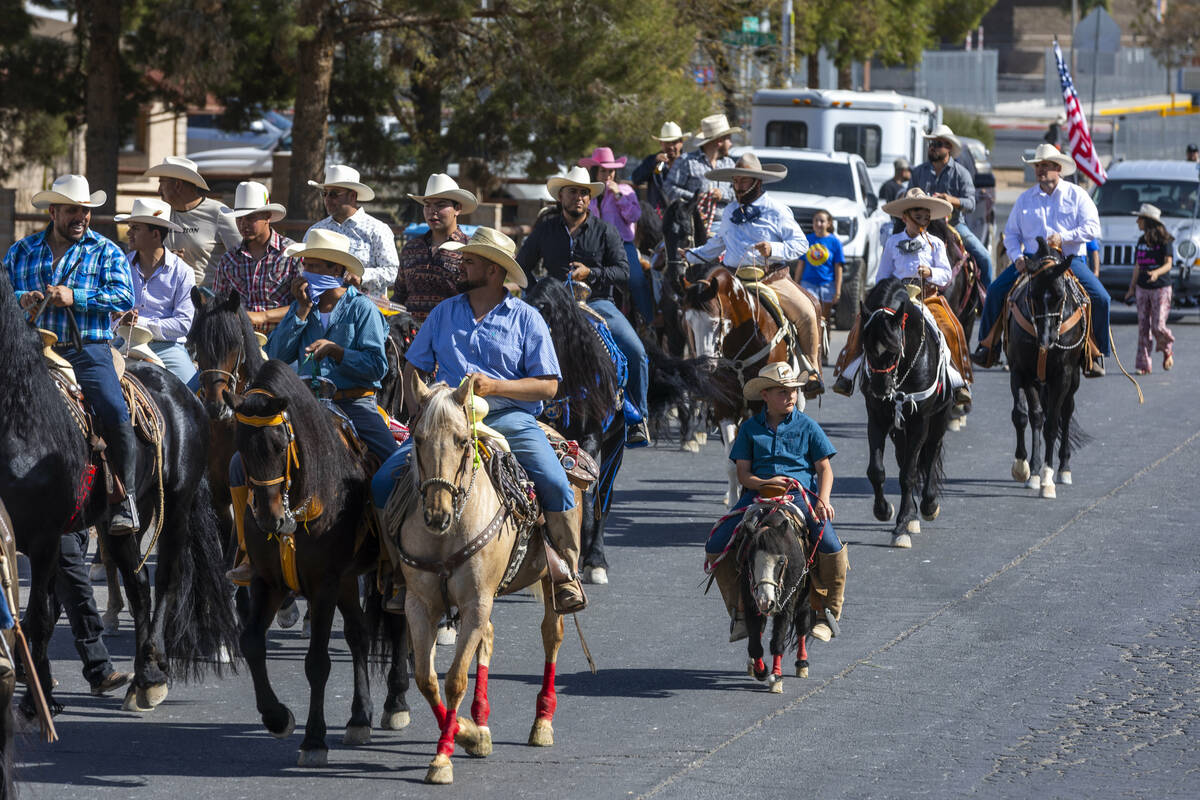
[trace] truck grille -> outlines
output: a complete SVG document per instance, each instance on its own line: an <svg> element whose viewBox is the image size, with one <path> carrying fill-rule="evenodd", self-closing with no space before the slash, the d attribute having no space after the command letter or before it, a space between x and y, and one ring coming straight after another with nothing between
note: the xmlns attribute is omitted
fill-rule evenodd
<svg viewBox="0 0 1200 800"><path fill-rule="evenodd" d="M1102 263L1107 266L1132 266L1134 262L1135 245L1109 245L1107 244L1103 246Z"/></svg>
<svg viewBox="0 0 1200 800"><path fill-rule="evenodd" d="M814 208L792 207L791 210L796 221L806 234L812 233L812 218L818 209Z"/></svg>

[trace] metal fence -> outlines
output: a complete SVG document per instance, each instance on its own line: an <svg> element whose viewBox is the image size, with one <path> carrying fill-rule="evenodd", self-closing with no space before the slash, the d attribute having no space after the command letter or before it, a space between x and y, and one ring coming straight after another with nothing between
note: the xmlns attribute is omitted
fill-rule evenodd
<svg viewBox="0 0 1200 800"><path fill-rule="evenodd" d="M1087 110L1095 92L1096 101L1101 101L1160 94L1170 91L1167 72L1154 58L1148 48L1124 47L1114 52L1099 52L1077 49L1075 53L1075 67L1071 74L1083 108ZM1053 48L1045 53L1044 94L1046 106L1061 107L1063 99ZM1064 59L1070 55L1064 51Z"/></svg>
<svg viewBox="0 0 1200 800"><path fill-rule="evenodd" d="M976 50L972 51L925 51L917 68L873 68L871 73L872 89L888 89L929 99L946 107L971 111L986 112L994 111L997 102L998 52L993 50Z"/></svg>
<svg viewBox="0 0 1200 800"><path fill-rule="evenodd" d="M1200 113L1176 116L1141 115L1117 118L1114 131L1113 148L1114 160L1153 159L1166 159L1179 160L1184 158L1186 145L1190 143L1200 144Z"/></svg>

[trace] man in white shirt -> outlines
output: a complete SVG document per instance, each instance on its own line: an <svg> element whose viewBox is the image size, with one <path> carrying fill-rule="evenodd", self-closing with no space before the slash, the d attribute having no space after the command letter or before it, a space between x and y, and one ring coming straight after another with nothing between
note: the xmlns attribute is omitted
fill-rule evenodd
<svg viewBox="0 0 1200 800"><path fill-rule="evenodd" d="M193 269L196 285L211 287L216 268L225 252L236 248L241 244L242 237L232 219L221 213L223 205L219 200L207 197L208 186L194 161L180 156L167 156L162 163L151 168L145 173L145 177L158 177L160 197L171 206L170 221L181 228L178 232L170 232L165 243L166 249L180 256Z"/></svg>
<svg viewBox="0 0 1200 800"><path fill-rule="evenodd" d="M1060 248L1070 259L1070 267L1091 298L1091 316L1095 343L1101 354L1084 373L1087 378L1104 376L1103 356L1110 353L1109 312L1110 296L1086 264L1084 256L1087 242L1100 237L1101 229L1097 208L1083 188L1060 179L1075 172L1075 162L1052 145L1044 143L1038 146L1033 158L1024 161L1033 164L1038 184L1019 195L1005 226L1004 245L1012 264L991 283L980 321L980 343L971 360L985 368L994 364L999 337L999 325L1003 304L1018 275L1027 269L1027 258L1038 250L1037 237L1044 237L1048 246Z"/></svg>
<svg viewBox="0 0 1200 800"><path fill-rule="evenodd" d="M351 276L348 280L367 294L379 297L387 297L387 289L395 282L399 260L395 244L395 235L386 223L367 214L358 203L374 200L374 190L360 182L359 171L341 164L326 167L324 182L308 181L309 185L321 188L325 207L330 215L311 226L309 232L315 229L333 230L350 239L350 253L360 261L364 269L363 277Z"/></svg>

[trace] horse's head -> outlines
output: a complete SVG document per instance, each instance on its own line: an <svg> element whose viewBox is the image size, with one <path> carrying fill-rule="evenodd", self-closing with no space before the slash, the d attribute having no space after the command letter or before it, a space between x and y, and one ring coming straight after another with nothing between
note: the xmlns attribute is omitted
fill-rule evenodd
<svg viewBox="0 0 1200 800"><path fill-rule="evenodd" d="M801 540L803 514L793 507L779 502L760 502L750 507L743 518L742 527L746 542L742 558L756 606L761 614L770 615L780 612L797 594L806 562Z"/></svg>
<svg viewBox="0 0 1200 800"><path fill-rule="evenodd" d="M198 289L192 288L192 299L197 313L187 339L194 351L200 370L198 374L199 393L211 420L228 422L232 417L237 394L262 364L262 357L248 316L242 306L240 295L235 291L219 298L211 298Z"/></svg>
<svg viewBox="0 0 1200 800"><path fill-rule="evenodd" d="M1039 344L1046 347L1054 346L1060 338L1060 325L1074 309L1066 275L1071 263L1061 249L1048 246L1044 239L1039 236L1037 250L1027 267L1030 277L1030 302Z"/></svg>
<svg viewBox="0 0 1200 800"><path fill-rule="evenodd" d="M236 415L235 445L241 457L246 478L251 487L250 503L257 527L269 534L290 534L296 530L296 520L290 505L289 492L293 479L293 472L300 467L295 433L288 410L288 398L274 395L264 390L252 390L237 402Z"/></svg>
<svg viewBox="0 0 1200 800"><path fill-rule="evenodd" d="M876 386L876 395L883 397L890 396L898 385L900 365L905 356L906 342L909 332L924 324L922 313L911 300L903 283L893 277L882 281L871 290L866 302L860 305L860 317L862 328L862 343L868 384Z"/></svg>
<svg viewBox="0 0 1200 800"><path fill-rule="evenodd" d="M438 383L431 390L414 371L410 388L419 406L410 428L413 441L413 455L425 524L432 531L446 533L461 515L475 480L477 467L473 466L475 440L467 409L473 381L464 382L457 390Z"/></svg>
<svg viewBox="0 0 1200 800"><path fill-rule="evenodd" d="M689 265L684 275L685 290L681 301L681 305L692 351L697 357L713 358L721 355L724 338L731 328L731 317L728 306L734 290L732 277L724 267L707 263Z"/></svg>

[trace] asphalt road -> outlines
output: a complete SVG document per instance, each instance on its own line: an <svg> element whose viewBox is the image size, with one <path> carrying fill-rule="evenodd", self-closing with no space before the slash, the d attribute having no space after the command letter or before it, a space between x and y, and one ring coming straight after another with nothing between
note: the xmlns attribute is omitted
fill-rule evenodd
<svg viewBox="0 0 1200 800"><path fill-rule="evenodd" d="M1200 328L1193 313L1175 323L1177 369L1141 379L1147 402L1139 407L1132 385L1118 374L1084 383L1078 395L1080 420L1093 439L1074 459L1075 485L1059 487L1057 500L1040 499L1008 477L1013 448L1007 373L995 369L978 375L975 410L964 432L948 434L947 484L938 521L924 524L911 551L889 549L889 527L871 517L862 400L831 396L810 410L838 447L834 501L840 536L849 543L851 568L841 638L811 647L811 678L787 678L780 696L745 675L745 647L728 644L720 599L701 595L701 545L720 508L724 469L718 443L693 456L667 442L627 455L608 532L612 583L591 589L591 606L580 618L600 672L591 675L571 627L560 657L556 747L542 750L525 746L541 674L540 605L524 596L499 601L490 687L495 751L486 761L456 755L454 787L431 788L421 782L437 740L432 713L413 689L413 725L400 732L377 732L371 744L353 749L339 744L349 711L350 659L338 638L328 700L330 767L303 771L295 766L301 733L277 742L260 727L248 675L173 687L166 703L145 717L120 711L120 699L89 696L66 627L59 627L52 648L66 712L57 719L62 741L48 746L27 735L19 740L19 773L25 798L167 797L232 798L418 797L727 798L731 796L896 797L1195 797L1200 727L1200 547L1197 543L1200 407L1196 400ZM302 721L308 701L302 661L306 643L294 630L270 632L271 668L276 689ZM1135 328L1123 311L1114 333L1127 366L1132 366ZM121 634L109 641L119 665L129 663L132 641L127 618Z"/></svg>

